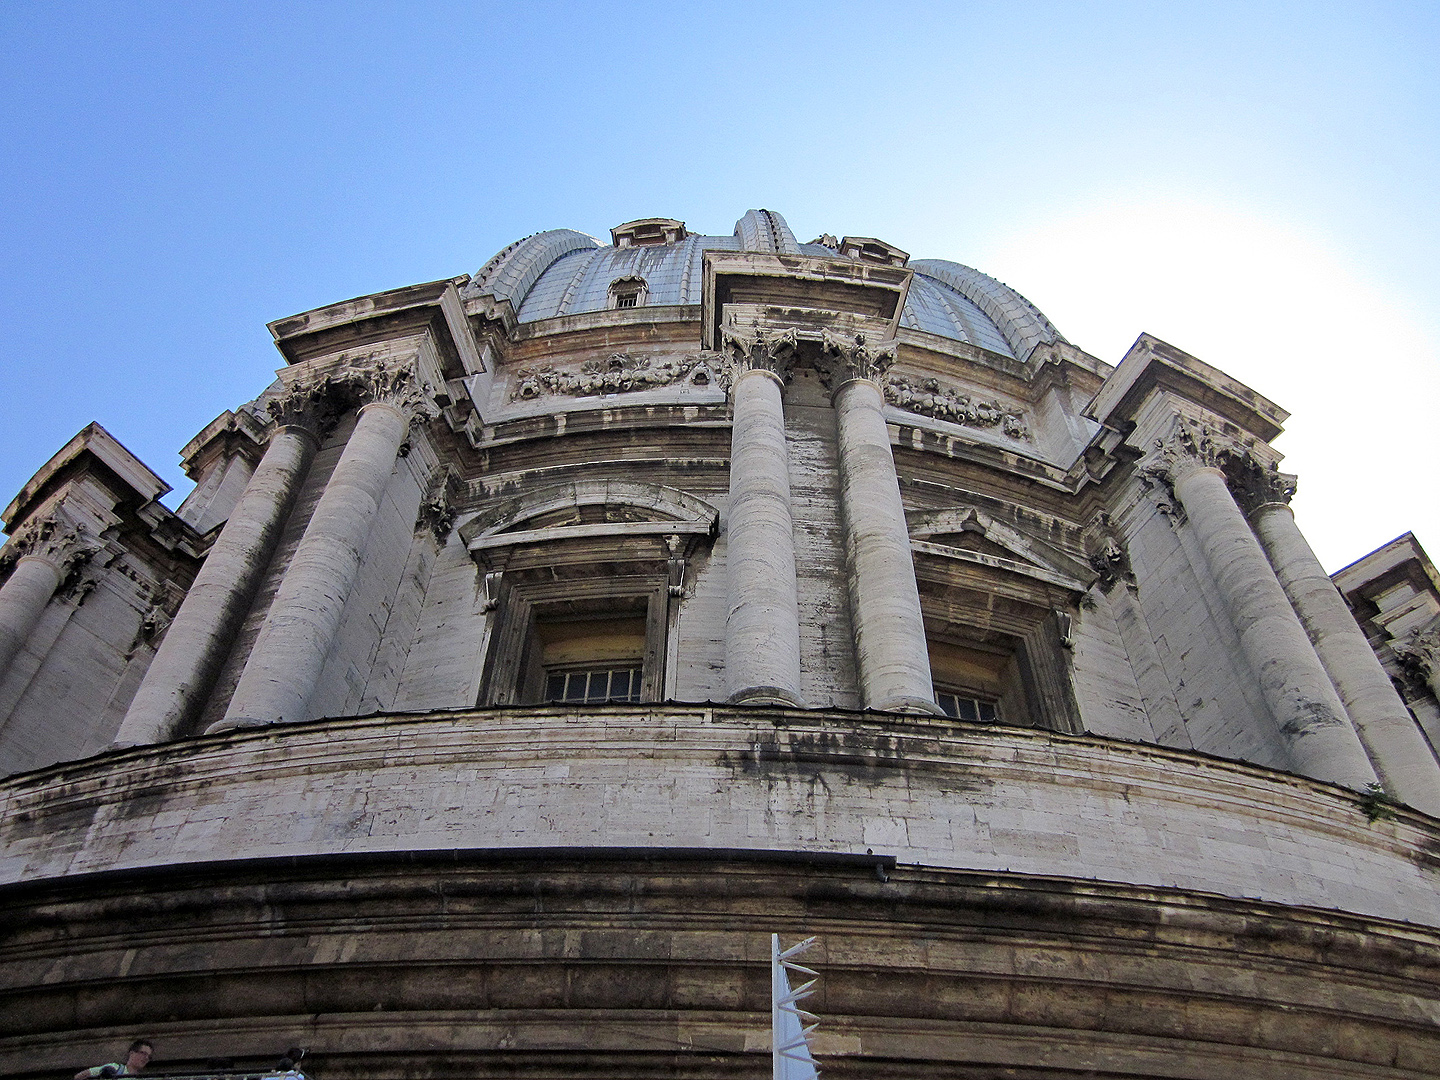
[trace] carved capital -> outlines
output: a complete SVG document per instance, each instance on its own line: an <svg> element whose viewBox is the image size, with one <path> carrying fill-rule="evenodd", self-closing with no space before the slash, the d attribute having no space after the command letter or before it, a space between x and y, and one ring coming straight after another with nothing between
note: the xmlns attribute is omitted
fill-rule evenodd
<svg viewBox="0 0 1440 1080"><path fill-rule="evenodd" d="M57 566L62 576L68 575L96 553L103 544L80 524L68 521L62 514L52 512L42 517L32 518L15 532L0 553L0 569L7 568L27 556L42 557Z"/></svg>
<svg viewBox="0 0 1440 1080"><path fill-rule="evenodd" d="M879 384L896 361L897 342L893 339L871 344L864 334L838 335L827 327L822 330L822 354L826 362L820 367L820 378L827 389L834 389L853 379L863 379Z"/></svg>
<svg viewBox="0 0 1440 1080"><path fill-rule="evenodd" d="M362 406L369 404L384 404L396 409L408 418L413 426L439 417L440 413L435 392L419 375L413 364L379 360L366 365L347 369L335 377L346 386Z"/></svg>
<svg viewBox="0 0 1440 1080"><path fill-rule="evenodd" d="M1226 475L1227 482L1237 502L1248 515L1266 505L1279 504L1289 505L1297 489L1297 479L1294 475L1280 472L1274 463L1264 464L1247 452L1228 458L1222 467Z"/></svg>
<svg viewBox="0 0 1440 1080"><path fill-rule="evenodd" d="M330 377L313 374L287 385L277 394L265 402L265 409L276 427L298 427L308 431L318 439L324 437L333 426L339 414L335 383Z"/></svg>
<svg viewBox="0 0 1440 1080"><path fill-rule="evenodd" d="M287 384L274 396L265 402L266 411L277 427L298 426L320 435L332 425L338 414L335 382L331 376L312 373Z"/></svg>
<svg viewBox="0 0 1440 1080"><path fill-rule="evenodd" d="M1285 491L1294 492L1294 477L1279 473L1273 465L1262 462L1248 447L1201 422L1177 415L1169 435L1156 440L1151 451L1138 467L1141 480L1159 493L1162 511L1178 521L1180 515L1178 501L1174 496L1174 485L1188 473L1201 468L1213 468L1222 472L1232 492L1243 506L1253 497L1262 500L1248 505L1246 509L1276 501Z"/></svg>
<svg viewBox="0 0 1440 1080"><path fill-rule="evenodd" d="M798 347L798 338L794 328L779 332L759 328L744 330L728 325L721 328L721 350L724 360L721 375L722 385L728 390L741 375L753 370L767 371L786 381L790 379L791 369Z"/></svg>

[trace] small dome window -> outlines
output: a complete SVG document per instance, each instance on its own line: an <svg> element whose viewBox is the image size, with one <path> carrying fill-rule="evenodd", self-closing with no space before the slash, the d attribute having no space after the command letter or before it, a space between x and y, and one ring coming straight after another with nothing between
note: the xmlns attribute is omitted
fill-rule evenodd
<svg viewBox="0 0 1440 1080"><path fill-rule="evenodd" d="M902 267L908 263L909 253L877 238L845 236L841 242L840 250L842 255L873 263Z"/></svg>
<svg viewBox="0 0 1440 1080"><path fill-rule="evenodd" d="M688 235L684 222L672 219L653 218L636 220L614 227L611 231L613 244L617 247L648 246L677 243L685 239Z"/></svg>
<svg viewBox="0 0 1440 1080"><path fill-rule="evenodd" d="M648 297L648 286L644 278L637 276L626 276L612 282L608 291L608 307L612 309L633 308L645 305Z"/></svg>

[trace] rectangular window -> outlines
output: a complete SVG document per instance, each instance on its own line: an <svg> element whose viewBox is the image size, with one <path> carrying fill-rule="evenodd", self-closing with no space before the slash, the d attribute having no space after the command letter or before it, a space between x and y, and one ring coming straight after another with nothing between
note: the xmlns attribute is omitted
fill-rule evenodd
<svg viewBox="0 0 1440 1080"><path fill-rule="evenodd" d="M617 294L615 300L615 308L633 308L638 306L638 293L634 292Z"/></svg>
<svg viewBox="0 0 1440 1080"><path fill-rule="evenodd" d="M970 721L987 722L995 722L999 720L998 702L961 693L943 690L937 687L935 691L935 701L947 716Z"/></svg>

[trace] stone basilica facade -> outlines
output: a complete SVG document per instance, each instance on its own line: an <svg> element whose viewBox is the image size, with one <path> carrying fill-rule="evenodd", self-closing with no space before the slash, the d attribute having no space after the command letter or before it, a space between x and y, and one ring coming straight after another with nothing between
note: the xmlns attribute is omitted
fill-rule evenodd
<svg viewBox="0 0 1440 1080"><path fill-rule="evenodd" d="M0 599L0 1076L66 1077L142 1034L156 1041L155 1071L200 1073L217 1057L256 1066L290 1044L309 1047L318 1078L762 1077L769 1072L769 935L818 936L817 1054L828 1076L1412 1079L1440 1075L1440 577L1409 535L1328 578L1296 527L1274 449L1284 410L1200 360L1144 334L1115 368L1073 346L1023 296L979 271L857 236L798 243L778 213L750 210L730 236L702 236L667 218L618 225L608 243L564 229L519 240L470 275L346 301L271 324L285 366L256 399L216 418L181 451L195 488L176 512L158 502L167 486L97 424L84 429L5 508Z"/></svg>

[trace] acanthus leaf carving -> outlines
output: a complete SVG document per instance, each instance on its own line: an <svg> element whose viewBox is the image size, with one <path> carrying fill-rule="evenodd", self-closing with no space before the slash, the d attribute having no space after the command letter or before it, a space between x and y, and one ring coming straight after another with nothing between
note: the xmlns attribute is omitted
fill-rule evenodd
<svg viewBox="0 0 1440 1080"><path fill-rule="evenodd" d="M1158 493L1161 510L1174 520L1180 520L1182 510L1174 493L1176 480L1198 467L1220 470L1236 502L1247 513L1263 505L1289 501L1296 489L1296 478L1290 474L1281 473L1274 462L1264 460L1250 447L1203 422L1177 414L1169 434L1156 440L1150 453L1139 465L1140 480Z"/></svg>
<svg viewBox="0 0 1440 1080"><path fill-rule="evenodd" d="M792 365L798 352L798 335L794 328L778 331L758 327L748 330L731 325L721 327L723 363L720 374L722 386L727 390L744 373L752 370L767 371L788 382L790 378Z"/></svg>
<svg viewBox="0 0 1440 1080"><path fill-rule="evenodd" d="M335 381L347 388L364 404L385 404L402 413L414 425L438 418L440 411L435 392L418 373L414 364L380 359L364 365L347 369L335 376Z"/></svg>
<svg viewBox="0 0 1440 1080"><path fill-rule="evenodd" d="M1023 412L1006 407L997 401L977 400L954 387L945 385L936 378L889 374L882 385L887 403L904 410L959 425L984 428L999 428L1010 438L1029 441L1032 437Z"/></svg>
<svg viewBox="0 0 1440 1080"><path fill-rule="evenodd" d="M265 410L277 428L290 426L303 428L321 439L333 427L339 416L340 409L334 381L331 377L312 373L285 385L281 391L264 402Z"/></svg>
<svg viewBox="0 0 1440 1080"><path fill-rule="evenodd" d="M64 578L102 548L102 541L81 524L70 520L57 510L28 520L13 534L0 552L0 569L5 569L27 556L41 557L53 563Z"/></svg>
<svg viewBox="0 0 1440 1080"><path fill-rule="evenodd" d="M822 384L829 390L855 378L880 383L896 361L898 343L892 339L872 344L863 333L857 332L853 335L840 335L827 327L822 330L821 352L827 363L821 365L819 372Z"/></svg>

